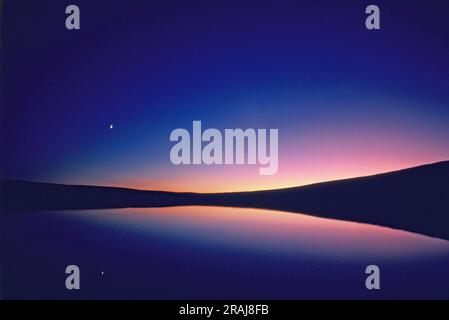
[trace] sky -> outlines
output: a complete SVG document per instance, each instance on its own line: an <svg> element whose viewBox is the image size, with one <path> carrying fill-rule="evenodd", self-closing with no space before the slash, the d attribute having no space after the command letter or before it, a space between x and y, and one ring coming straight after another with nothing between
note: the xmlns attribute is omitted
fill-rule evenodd
<svg viewBox="0 0 449 320"><path fill-rule="evenodd" d="M374 1L380 7L381 30L366 30L365 25L367 1L94 1L43 1L5 0L1 22L2 30L0 136L0 176L4 178L61 183L118 186L146 189L205 192L256 190L304 185L317 182L374 174L449 159L449 1ZM269 176L259 176L259 165L175 165L170 162L170 132L179 127L191 131L193 120L201 120L204 128L259 128L279 130L279 162L277 174ZM75 3L81 8L81 30L65 29L65 7Z"/></svg>

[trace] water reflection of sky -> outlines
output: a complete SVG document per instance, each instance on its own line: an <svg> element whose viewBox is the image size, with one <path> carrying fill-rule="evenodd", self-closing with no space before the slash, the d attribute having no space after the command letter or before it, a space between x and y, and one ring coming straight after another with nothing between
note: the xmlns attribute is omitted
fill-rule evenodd
<svg viewBox="0 0 449 320"><path fill-rule="evenodd" d="M36 299L57 298L80 299L103 298L182 299L294 299L308 298L369 299L448 298L449 241L377 226L318 218L301 214L255 209L209 207L171 207L166 208L113 209L97 210L8 213L0 215L0 243L2 290L5 298L32 298ZM65 290L65 270L67 264L76 264L82 269L82 289L77 292ZM365 267L370 264L377 264L381 270L381 290L374 292L365 289Z"/></svg>
<svg viewBox="0 0 449 320"><path fill-rule="evenodd" d="M370 257L396 258L400 256L404 258L424 258L428 256L449 254L449 241L429 237L399 230L366 224L320 218L301 214L256 209L189 206L191 207L141 208L115 209L86 211L79 214L88 216L97 224L127 230L132 233L140 233L141 237L153 236L167 237L181 241L221 248L246 250L256 252L270 252L274 254L334 256L337 258Z"/></svg>

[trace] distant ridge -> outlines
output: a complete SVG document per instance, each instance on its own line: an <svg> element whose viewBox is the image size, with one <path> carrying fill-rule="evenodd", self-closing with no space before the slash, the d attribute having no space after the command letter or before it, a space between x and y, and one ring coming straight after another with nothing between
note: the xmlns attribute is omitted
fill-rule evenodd
<svg viewBox="0 0 449 320"><path fill-rule="evenodd" d="M0 197L0 209L5 212L48 210L170 206L179 205L197 205L251 207L304 213L322 217L368 223L391 227L443 238L449 240L449 160L436 163L370 176L318 183L305 186L282 189L248 192L204 194L196 193L181 193L157 191L146 191L112 187L68 185L10 180L1 180Z"/></svg>

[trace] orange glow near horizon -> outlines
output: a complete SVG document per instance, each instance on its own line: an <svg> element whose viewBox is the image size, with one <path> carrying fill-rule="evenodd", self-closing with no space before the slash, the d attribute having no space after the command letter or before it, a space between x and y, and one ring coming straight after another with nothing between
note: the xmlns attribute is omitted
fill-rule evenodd
<svg viewBox="0 0 449 320"><path fill-rule="evenodd" d="M166 157L153 162L151 153L140 155L130 160L124 156L115 162L106 161L103 165L84 167L74 176L67 176L64 182L70 184L83 184L133 188L133 189L208 193L250 191L286 188L306 185L323 182L379 174L442 161L449 160L449 150L447 146L447 140L435 138L431 135L421 134L409 129L394 125L374 126L362 130L358 126L352 127L350 125L329 129L325 135L319 126L306 134L299 134L293 128L291 132L287 130L279 132L278 170L275 175L267 176L259 175L260 165L175 165L170 162L167 149Z"/></svg>
<svg viewBox="0 0 449 320"><path fill-rule="evenodd" d="M104 181L100 181L95 185L100 185L145 190L156 190L178 192L197 192L204 193L227 192L252 191L287 188L300 186L329 181L379 174L431 163L426 161L416 162L409 161L385 162L384 163L378 162L377 165L354 165L348 162L342 161L340 162L335 162L321 169L319 167L313 168L312 162L308 166L304 165L302 170L299 169L295 170L293 164L289 167L287 162L284 167L280 167L278 174L273 176L259 176L257 173L257 167L247 165L239 167L233 166L225 168L206 168L211 171L202 173L200 168L197 169L193 178L181 174L175 177L171 174L164 179L157 180L153 179L149 182L142 181L142 179L128 180L120 182L112 181L108 180ZM177 169L182 171L182 167L177 167Z"/></svg>

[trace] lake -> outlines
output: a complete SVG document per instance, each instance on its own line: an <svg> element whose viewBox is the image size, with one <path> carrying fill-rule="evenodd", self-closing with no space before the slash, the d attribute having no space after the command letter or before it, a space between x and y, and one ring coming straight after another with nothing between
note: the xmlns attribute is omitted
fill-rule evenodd
<svg viewBox="0 0 449 320"><path fill-rule="evenodd" d="M320 218L301 214L259 209L185 206L184 207L115 209L16 213L4 213L0 214L1 246L1 293L4 298L59 298L192 299L329 299L449 298L449 241L372 225ZM81 289L68 291L65 287L65 267L71 264L79 265L81 276ZM379 265L381 290L366 290L365 285L365 267L371 264Z"/></svg>

